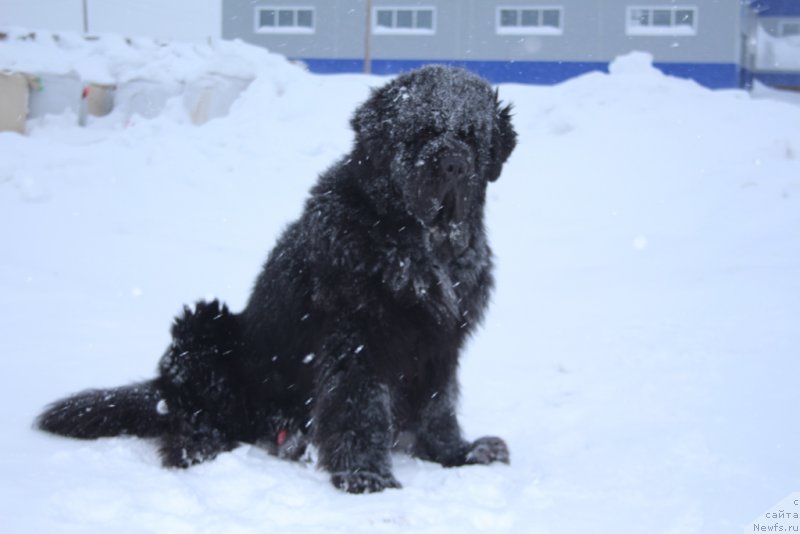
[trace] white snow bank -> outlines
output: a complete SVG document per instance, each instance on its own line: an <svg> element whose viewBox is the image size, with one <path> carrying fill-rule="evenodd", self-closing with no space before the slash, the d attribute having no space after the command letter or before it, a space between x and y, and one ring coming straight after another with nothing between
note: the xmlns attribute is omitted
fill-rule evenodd
<svg viewBox="0 0 800 534"><path fill-rule="evenodd" d="M751 96L755 98L767 99L785 102L800 106L800 92L787 90L779 90L761 83L755 80L752 88L750 91Z"/></svg>
<svg viewBox="0 0 800 534"><path fill-rule="evenodd" d="M85 81L110 84L139 79L167 82L184 82L209 74L238 78L252 79L256 74L271 69L287 69L286 58L268 52L262 48L250 46L236 41L211 40L204 43L176 42L163 42L151 38L131 37L109 34L86 38L75 33L63 32L29 31L12 28L1 30L9 35L4 41L0 41L0 69L24 72L44 72L59 74L74 72Z"/></svg>
<svg viewBox="0 0 800 534"><path fill-rule="evenodd" d="M653 66L653 55L647 52L634 51L616 58L609 63L609 73L616 76L663 76L662 72Z"/></svg>
<svg viewBox="0 0 800 534"><path fill-rule="evenodd" d="M88 84L103 84L114 88L114 107L116 111L110 121L127 124L135 114L150 119L170 108L169 104L172 99L182 100L182 106L171 106L196 125L225 115L235 101L257 75L276 80L290 79L301 73L284 58L244 43L215 40L204 43L162 42L147 38L126 38L112 34L88 38L72 33L31 32L17 29L9 29L5 40L0 41L0 70L23 73L31 76L33 89L30 102L29 116L35 118L67 111L78 114L80 110L82 89Z"/></svg>

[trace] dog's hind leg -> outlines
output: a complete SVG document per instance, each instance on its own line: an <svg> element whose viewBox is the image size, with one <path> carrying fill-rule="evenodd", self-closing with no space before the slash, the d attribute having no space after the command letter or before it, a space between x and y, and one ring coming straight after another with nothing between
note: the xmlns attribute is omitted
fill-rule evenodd
<svg viewBox="0 0 800 534"><path fill-rule="evenodd" d="M186 422L173 420L170 431L159 437L159 453L164 467L172 467L185 468L215 458L219 453L232 450L238 445L238 441L231 439L224 430L207 422L202 422L202 413L198 413L192 418L195 420Z"/></svg>
<svg viewBox="0 0 800 534"><path fill-rule="evenodd" d="M246 409L241 393L237 388L234 367L241 343L238 318L217 301L197 303L194 310L185 307L184 313L176 319L172 329L172 343L160 361L158 383L165 396L161 408L169 420L169 426L159 438L159 450L163 465L167 467L187 467L213 458L221 452L232 450L246 434Z"/></svg>

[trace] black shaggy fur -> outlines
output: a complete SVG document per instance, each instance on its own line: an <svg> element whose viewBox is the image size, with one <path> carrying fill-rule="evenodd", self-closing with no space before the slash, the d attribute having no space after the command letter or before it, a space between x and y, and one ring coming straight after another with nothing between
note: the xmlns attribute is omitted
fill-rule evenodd
<svg viewBox="0 0 800 534"><path fill-rule="evenodd" d="M271 252L244 311L235 315L215 301L198 303L193 311L187 308L172 326L173 342L161 360L155 380L116 389L86 391L51 405L36 421L41 429L82 439L125 434L157 438L164 466L184 467L206 460L243 442L264 443L278 456L297 459L309 442L317 448L319 464L331 474L334 485L350 492L370 492L400 486L391 471L390 452L403 432L413 455L448 466L509 460L508 448L499 437L465 441L455 416L457 360L465 340L482 319L493 283L491 255L484 228L484 203L487 184L497 179L516 142L509 110L483 80L460 69L432 66L400 76L375 92L354 114L355 143L351 152L320 177L299 220L288 227Z"/></svg>

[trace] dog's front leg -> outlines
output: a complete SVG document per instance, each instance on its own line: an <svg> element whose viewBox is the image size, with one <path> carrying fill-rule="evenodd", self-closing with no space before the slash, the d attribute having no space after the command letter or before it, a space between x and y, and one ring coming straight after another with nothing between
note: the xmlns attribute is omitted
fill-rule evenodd
<svg viewBox="0 0 800 534"><path fill-rule="evenodd" d="M369 370L367 364L368 350L358 344L355 350L351 348L339 354L329 352L320 366L313 412L312 435L319 452L319 464L331 474L332 483L337 487L351 493L366 493L401 487L391 472L392 417L389 390L385 384L381 384Z"/></svg>
<svg viewBox="0 0 800 534"><path fill-rule="evenodd" d="M488 464L494 462L509 463L510 454L507 445L500 437L483 437L470 443L463 438L456 414L457 389L452 383L447 391L433 396L422 411L420 415L413 452L415 456L439 463L446 467L453 467L468 464Z"/></svg>

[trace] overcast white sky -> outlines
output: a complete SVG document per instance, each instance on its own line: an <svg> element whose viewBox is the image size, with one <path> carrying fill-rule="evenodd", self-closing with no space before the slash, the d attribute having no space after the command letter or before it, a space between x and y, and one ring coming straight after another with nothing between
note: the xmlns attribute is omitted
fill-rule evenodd
<svg viewBox="0 0 800 534"><path fill-rule="evenodd" d="M193 40L221 36L221 0L86 0L90 33L119 33L125 35L150 36L165 39ZM0 0L0 26L20 26L34 29L83 31L83 0Z"/></svg>

